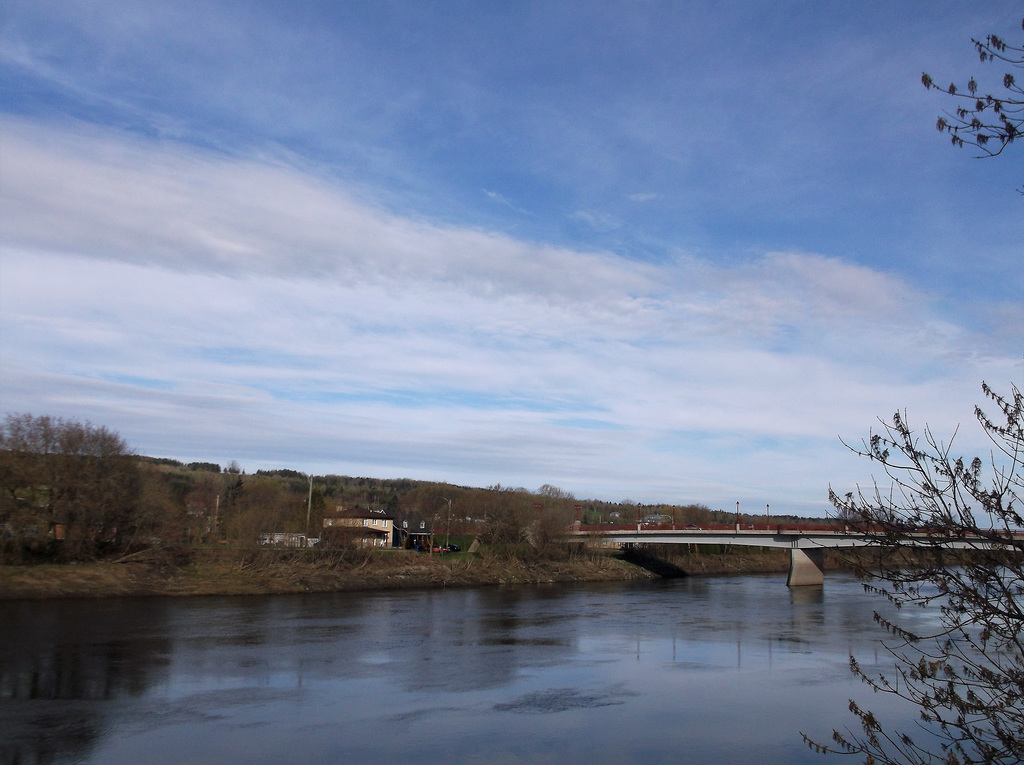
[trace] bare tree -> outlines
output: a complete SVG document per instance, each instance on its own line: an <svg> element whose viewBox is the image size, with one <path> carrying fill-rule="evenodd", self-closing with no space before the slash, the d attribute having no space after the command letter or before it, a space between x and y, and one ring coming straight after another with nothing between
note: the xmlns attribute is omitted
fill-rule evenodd
<svg viewBox="0 0 1024 765"><path fill-rule="evenodd" d="M944 88L936 84L930 74L922 73L922 84L927 88L942 91L956 102L955 110L945 112L937 120L936 129L949 135L954 146L959 147L969 144L977 148L981 157L993 157L1000 154L1021 135L1024 124L1024 89L1017 83L1013 72L1003 72L1001 93L997 89L983 94L976 79L972 76L963 89L952 83ZM1024 69L1024 45L1011 45L998 35L990 34L983 40L971 39L982 62L999 62L1013 69Z"/></svg>
<svg viewBox="0 0 1024 765"><path fill-rule="evenodd" d="M892 637L886 646L894 659L894 675L868 675L851 656L851 668L872 690L901 698L921 708L918 731L889 731L875 715L851 701L850 708L859 723L859 730L833 731L834 747L806 740L817 751L839 751L863 756L866 763L1018 763L1024 761L1024 546L1021 494L1024 484L1024 397L1015 385L1005 398L983 384L983 392L999 412L992 420L980 407L974 413L993 446L988 460L953 457L950 444L938 440L928 428L919 436L899 411L854 452L881 465L892 485L838 495L830 490L830 499L842 518L874 537L879 556L861 569L866 589L887 599L897 606L916 605L936 610L940 626L930 634L916 634L875 613L876 620Z"/></svg>
<svg viewBox="0 0 1024 765"><path fill-rule="evenodd" d="M230 501L230 511L224 521L227 536L230 541L244 545L256 545L263 535L274 532L288 531L284 526L287 520L288 508L285 494L279 482L261 475L244 479L240 477Z"/></svg>
<svg viewBox="0 0 1024 765"><path fill-rule="evenodd" d="M531 508L533 503L531 495L522 489L495 485L488 488L483 500L486 504L485 511L485 534L490 542L501 544L515 544L523 541L526 528L533 519Z"/></svg>
<svg viewBox="0 0 1024 765"><path fill-rule="evenodd" d="M5 502L1 517L6 535L14 547L40 549L54 541L60 557L75 559L90 558L104 552L121 550L137 538L136 504L142 487L138 464L122 437L104 427L55 417L11 414L7 416L0 431L0 476Z"/></svg>
<svg viewBox="0 0 1024 765"><path fill-rule="evenodd" d="M574 498L573 494L554 485L548 484L543 484L536 492L543 497L554 499L562 499L573 500Z"/></svg>

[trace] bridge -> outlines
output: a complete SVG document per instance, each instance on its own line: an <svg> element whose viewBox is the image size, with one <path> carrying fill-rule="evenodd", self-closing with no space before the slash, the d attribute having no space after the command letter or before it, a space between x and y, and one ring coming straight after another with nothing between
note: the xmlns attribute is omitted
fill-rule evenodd
<svg viewBox="0 0 1024 765"><path fill-rule="evenodd" d="M841 548L879 546L879 534L826 526L777 527L762 529L735 527L697 528L652 527L637 523L637 527L590 527L576 526L570 535L576 538L596 539L619 546L665 544L716 545L733 545L784 548L790 549L790 565L787 586L823 585L824 552L828 548ZM991 543L979 539L956 537L941 540L942 546L952 549L974 549L991 547ZM900 541L909 546L935 546L936 537L925 532L908 532Z"/></svg>

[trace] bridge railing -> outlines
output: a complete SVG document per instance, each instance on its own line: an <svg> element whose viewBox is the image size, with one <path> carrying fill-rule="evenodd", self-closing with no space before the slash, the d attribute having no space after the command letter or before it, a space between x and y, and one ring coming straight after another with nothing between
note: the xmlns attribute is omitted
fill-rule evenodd
<svg viewBox="0 0 1024 765"><path fill-rule="evenodd" d="M867 527L826 521L819 523L779 523L769 526L761 524L740 524L739 533L771 533L782 535L818 534L859 535L885 537L888 531L881 527ZM684 531L696 534L703 532L710 534L737 533L736 524L653 524L640 522L629 524L594 524L574 526L573 530L579 533L596 535L667 531ZM1024 530L1015 530L1008 532L983 532L976 538L995 542L1001 538L1012 544L1019 544L1024 538ZM949 538L941 529L923 527L905 529L904 533L909 537L941 540Z"/></svg>
<svg viewBox="0 0 1024 765"><path fill-rule="evenodd" d="M581 525L577 527L580 532L603 533L619 533L639 530L646 531L682 531L735 532L737 524L653 524L640 522L631 524L597 524ZM739 531L771 531L777 533L802 533L841 532L845 531L841 524L823 522L796 524L787 523L761 524L740 524Z"/></svg>

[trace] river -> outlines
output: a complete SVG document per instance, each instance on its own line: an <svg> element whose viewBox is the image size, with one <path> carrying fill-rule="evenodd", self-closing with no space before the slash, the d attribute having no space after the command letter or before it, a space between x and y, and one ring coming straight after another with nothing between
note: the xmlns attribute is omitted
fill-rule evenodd
<svg viewBox="0 0 1024 765"><path fill-rule="evenodd" d="M851 651L867 667L892 668L870 613L886 603L865 593L851 576L829 573L824 587L787 588L779 575L701 578L645 583L252 597L170 598L0 602L0 763L337 763L404 762L534 763L806 763L834 761L811 752L800 739L801 731L828 742L832 728L855 724L847 699L856 698L905 722L916 714L866 690L849 672Z"/></svg>

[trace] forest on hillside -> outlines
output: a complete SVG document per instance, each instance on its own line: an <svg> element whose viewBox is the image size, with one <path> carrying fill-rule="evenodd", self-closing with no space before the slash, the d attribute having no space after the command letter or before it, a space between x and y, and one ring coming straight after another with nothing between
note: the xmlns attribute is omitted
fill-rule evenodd
<svg viewBox="0 0 1024 765"><path fill-rule="evenodd" d="M398 516L416 518L435 531L478 538L489 544L545 546L560 542L575 521L583 525L673 524L705 526L735 522L736 514L700 505L643 505L629 501L581 500L549 483L534 490L497 485L478 488L404 478L390 479L336 475L310 476L291 469L263 470L248 475L234 463L224 465L134 455L120 436L105 427L45 416L8 415L0 431L0 562L43 560L81 561L121 556L152 548L186 551L191 547L209 545L257 546L269 534L293 534L316 540L326 518L341 511L382 510ZM764 523L764 516L741 515L742 524Z"/></svg>

